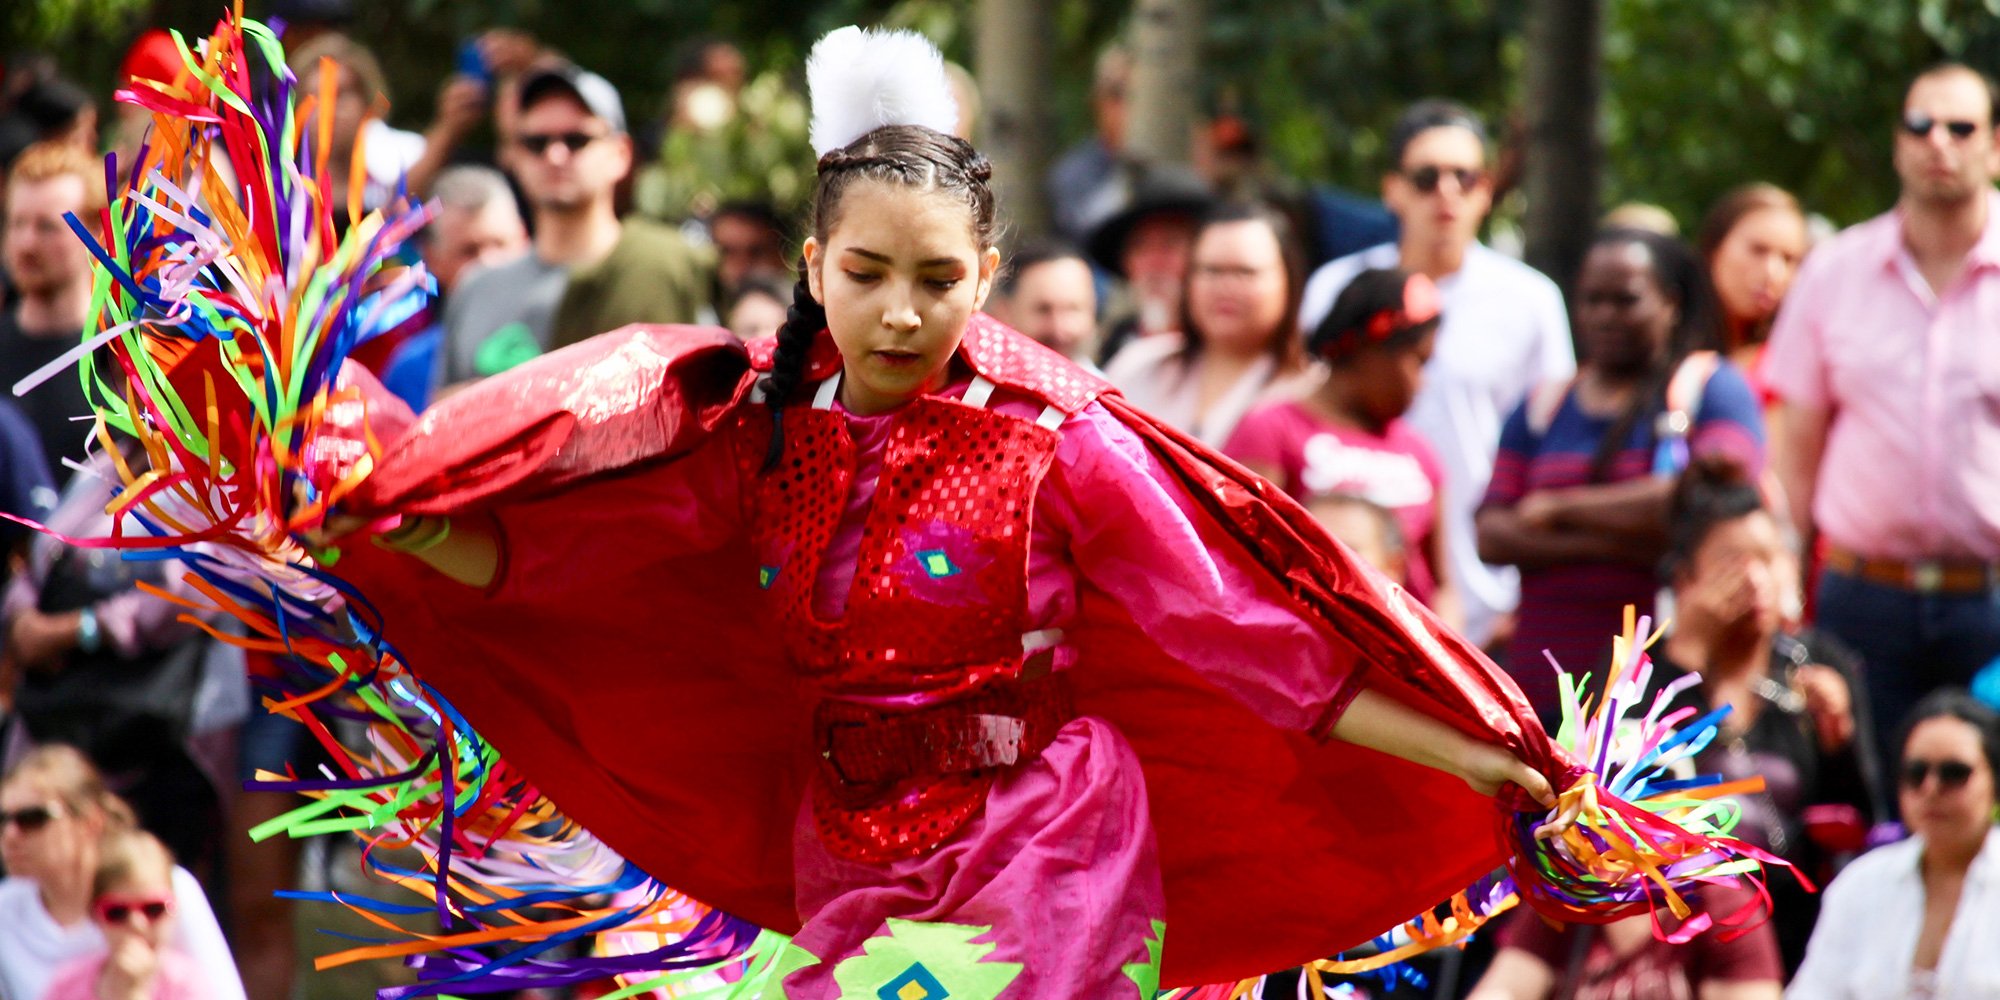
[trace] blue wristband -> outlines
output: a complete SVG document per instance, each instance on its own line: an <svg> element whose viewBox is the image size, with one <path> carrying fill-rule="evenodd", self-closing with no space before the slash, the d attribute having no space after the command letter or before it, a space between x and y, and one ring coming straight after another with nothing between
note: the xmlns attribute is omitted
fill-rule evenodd
<svg viewBox="0 0 2000 1000"><path fill-rule="evenodd" d="M84 654L95 654L101 649L102 637L98 617L92 608L86 607L80 610L77 631L77 649Z"/></svg>

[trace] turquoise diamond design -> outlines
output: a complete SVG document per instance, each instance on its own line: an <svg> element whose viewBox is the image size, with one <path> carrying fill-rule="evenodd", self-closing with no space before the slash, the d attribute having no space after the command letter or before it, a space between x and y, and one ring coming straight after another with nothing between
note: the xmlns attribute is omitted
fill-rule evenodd
<svg viewBox="0 0 2000 1000"><path fill-rule="evenodd" d="M941 579L959 574L961 570L942 549L932 549L916 552L915 556L926 573L933 579Z"/></svg>
<svg viewBox="0 0 2000 1000"><path fill-rule="evenodd" d="M780 567L772 566L760 566L758 572L758 581L760 588L768 590L774 583Z"/></svg>
<svg viewBox="0 0 2000 1000"><path fill-rule="evenodd" d="M919 962L913 964L878 990L879 1000L944 1000L951 995L923 964Z"/></svg>

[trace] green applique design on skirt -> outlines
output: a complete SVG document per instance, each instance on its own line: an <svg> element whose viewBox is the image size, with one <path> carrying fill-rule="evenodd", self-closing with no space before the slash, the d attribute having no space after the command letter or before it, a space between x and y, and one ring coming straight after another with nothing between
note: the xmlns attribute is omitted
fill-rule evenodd
<svg viewBox="0 0 2000 1000"><path fill-rule="evenodd" d="M1157 919L1151 921L1151 935L1144 941L1148 957L1146 961L1127 964L1123 968L1125 975L1132 980L1138 988L1140 1000L1153 1000L1158 995L1161 963L1162 959L1165 922Z"/></svg>
<svg viewBox="0 0 2000 1000"><path fill-rule="evenodd" d="M990 943L974 944L970 939L989 932L992 927L917 922L889 918L886 933L870 939L863 944L863 954L852 956L835 967L834 974L841 1000L994 1000L1024 969L1020 963L982 961L996 946Z"/></svg>

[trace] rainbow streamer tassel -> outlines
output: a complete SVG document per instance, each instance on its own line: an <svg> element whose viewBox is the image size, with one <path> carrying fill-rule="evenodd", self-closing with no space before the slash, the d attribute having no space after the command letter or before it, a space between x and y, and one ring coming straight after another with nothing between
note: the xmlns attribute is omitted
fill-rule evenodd
<svg viewBox="0 0 2000 1000"><path fill-rule="evenodd" d="M1563 715L1555 741L1589 768L1585 776L1561 795L1557 810L1542 814L1518 813L1502 818L1502 837L1515 848L1505 867L1455 896L1437 912L1426 912L1375 940L1363 955L1316 962L1306 968L1301 996L1326 997L1320 974L1381 974L1424 952L1462 943L1493 919L1525 901L1544 919L1600 924L1648 913L1658 938L1680 944L1712 928L1729 937L1745 933L1768 916L1769 898L1761 876L1767 866L1791 867L1787 862L1730 835L1741 816L1735 797L1763 790L1762 777L1733 782L1694 773L1694 759L1710 744L1729 709L1725 706L1701 715L1690 708L1668 711L1676 695L1699 681L1692 675L1667 683L1649 698L1654 668L1645 652L1660 636L1628 606L1622 634L1615 638L1604 697L1594 705L1584 693L1589 681L1556 665ZM1693 885L1733 881L1753 887L1757 899L1741 910L1722 917L1694 912L1684 895ZM1553 839L1536 839L1534 830L1570 807L1578 810L1574 824ZM1657 917L1662 905L1682 921L1669 932Z"/></svg>
<svg viewBox="0 0 2000 1000"><path fill-rule="evenodd" d="M122 550L127 558L180 559L199 598L177 600L216 639L284 659L263 700L269 710L303 723L334 761L321 775L261 774L251 788L302 792L313 801L253 831L256 839L350 831L365 842L364 863L376 880L421 894L421 905L321 893L284 894L341 903L380 927L383 936L319 961L321 968L369 958L402 957L419 971L419 985L383 990L384 1000L623 978L622 997L655 990L670 996L770 996L789 941L661 886L564 817L381 641L378 616L361 596L322 570L338 555L299 542L370 469L379 442L321 430L359 411L360 397L337 378L352 350L406 318L410 299L434 292L422 265L402 266L396 251L428 221L429 210L401 194L384 208L364 212L362 150L356 148L343 202L328 182L335 71L320 67L320 101L301 97L275 34L243 16L240 5L194 48L176 34L185 65L174 81L142 81L117 96L154 112L149 142L129 165L107 158L109 205L94 219L67 220L96 259L92 324L74 351L15 387L22 393L73 364L102 421L96 433L120 478L112 537L66 542ZM111 443L110 428L137 439L145 459L128 463ZM621 947L585 957L566 957L615 929ZM417 848L425 869L408 870L385 859L403 847ZM325 490L314 488L319 463L352 470ZM389 918L433 918L434 933L408 931ZM206 624L227 617L249 625L248 639Z"/></svg>

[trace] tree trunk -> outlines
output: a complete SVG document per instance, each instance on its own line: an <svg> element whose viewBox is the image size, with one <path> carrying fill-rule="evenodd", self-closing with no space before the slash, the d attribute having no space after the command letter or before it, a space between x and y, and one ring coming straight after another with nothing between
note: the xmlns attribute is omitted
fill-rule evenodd
<svg viewBox="0 0 2000 1000"><path fill-rule="evenodd" d="M1128 108L1124 154L1134 161L1147 164L1189 164L1192 159L1194 131L1200 118L1200 72L1204 22L1201 0L1136 0L1132 46L1134 65Z"/></svg>
<svg viewBox="0 0 2000 1000"><path fill-rule="evenodd" d="M1594 232L1599 212L1601 157L1599 122L1602 29L1600 0L1529 0L1526 24L1526 143L1524 189L1528 201L1525 228L1527 260L1568 292Z"/></svg>
<svg viewBox="0 0 2000 1000"><path fill-rule="evenodd" d="M1020 236L1032 238L1048 234L1052 225L1045 182L1051 159L1050 78L1051 0L978 0L975 65L983 105L977 144L994 166L993 184L1012 228Z"/></svg>

